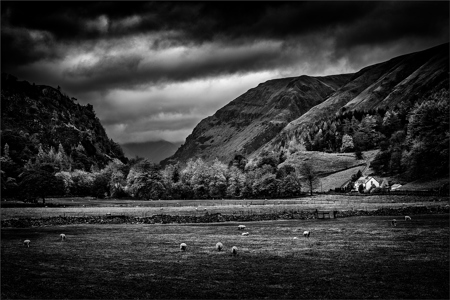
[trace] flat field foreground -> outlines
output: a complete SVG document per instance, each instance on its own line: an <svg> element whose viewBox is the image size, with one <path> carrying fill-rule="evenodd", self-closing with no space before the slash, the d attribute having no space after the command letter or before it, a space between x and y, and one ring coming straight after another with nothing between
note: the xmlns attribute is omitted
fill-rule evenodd
<svg viewBox="0 0 450 300"><path fill-rule="evenodd" d="M400 299L449 299L449 214L436 215L414 215L411 221L403 221L399 215L396 228L389 225L390 217L354 217L338 219L246 222L248 236L242 236L235 223L140 225L123 224L107 226L97 225L58 226L26 228L1 228L1 299L150 299L154 298L187 299L286 298L331 299L361 299L365 298ZM215 244L220 241L224 244L224 252L215 251ZM234 257L229 253L232 246L238 246L238 255ZM187 252L181 252L179 246L181 242L187 243ZM303 230L310 230L312 235L308 238L302 236ZM32 240L29 249L22 244L25 239ZM66 233L66 241L59 241L59 233Z"/></svg>
<svg viewBox="0 0 450 300"><path fill-rule="evenodd" d="M274 199L264 200L258 199L236 200L210 200L159 200L154 201L86 198L49 198L46 202L50 207L7 207L4 201L2 205L1 214L1 220L16 218L40 218L64 216L76 217L91 216L98 216L107 214L140 217L145 217L157 214L184 215L204 215L205 209L210 213L233 214L248 213L253 214L278 213L288 210L308 211L319 210L350 210L354 209L371 210L382 208L398 208L408 206L442 206L450 204L448 197L426 196L375 195L371 196L325 195L314 195L316 196L290 199Z"/></svg>

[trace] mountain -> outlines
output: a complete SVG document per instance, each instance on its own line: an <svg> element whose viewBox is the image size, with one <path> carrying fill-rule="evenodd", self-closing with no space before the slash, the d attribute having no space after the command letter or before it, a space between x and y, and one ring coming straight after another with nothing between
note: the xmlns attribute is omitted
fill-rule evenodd
<svg viewBox="0 0 450 300"><path fill-rule="evenodd" d="M125 154L128 158L132 158L136 156L143 157L148 159L156 163L158 163L162 160L174 154L177 150L181 143L173 143L162 140L158 141L152 141L140 143L130 143L120 144Z"/></svg>
<svg viewBox="0 0 450 300"><path fill-rule="evenodd" d="M211 116L201 121L187 138L185 142L172 157L163 161L162 164L178 161L186 161L190 158L199 157L209 161L217 157L224 161L229 161L237 153L249 155L264 145L274 137L290 122L298 118L332 94L349 81L353 74L338 75L319 77L304 76L270 80L251 89L231 102Z"/></svg>
<svg viewBox="0 0 450 300"><path fill-rule="evenodd" d="M60 89L49 86L31 84L26 81L20 81L10 74L2 73L1 84L1 139L2 155L5 155L4 148L7 143L9 148L9 155L19 169L24 166L27 161L34 159L41 148L47 153L52 147L57 151L61 145L65 153L71 160L72 167L89 171L92 166L103 167L111 160L118 159L123 162L127 161L119 145L109 138L90 104L80 105L75 98L65 95Z"/></svg>
<svg viewBox="0 0 450 300"><path fill-rule="evenodd" d="M289 123L275 139L265 145L264 150L273 150L278 148L280 144L287 144L296 136L300 143L304 142L305 133L312 124L318 124L331 117L342 112L358 111L365 113L379 109L388 110L395 108L410 109L418 102L442 89L449 89L449 44L447 43L430 49L397 57L385 62L367 67L354 74L350 81L329 97L303 115ZM253 155L257 155L256 151Z"/></svg>
<svg viewBox="0 0 450 300"><path fill-rule="evenodd" d="M238 153L250 158L255 157L263 151L279 151L279 149L286 149L293 144L297 144L297 150L305 150L305 135L313 126L315 135L323 126L327 127L326 121L339 114L354 111L358 113L360 118L370 111L382 110L384 112L394 109L409 109L422 99L442 89L449 89L449 43L429 49L397 57L387 61L366 67L356 73L321 77L299 76L301 77L271 80L261 84L240 96L219 110L213 115L202 120L187 138L185 144L171 157L162 162L167 164L176 161L184 162L191 158L200 157L208 161L217 157L226 163ZM331 151L337 151L336 146Z"/></svg>

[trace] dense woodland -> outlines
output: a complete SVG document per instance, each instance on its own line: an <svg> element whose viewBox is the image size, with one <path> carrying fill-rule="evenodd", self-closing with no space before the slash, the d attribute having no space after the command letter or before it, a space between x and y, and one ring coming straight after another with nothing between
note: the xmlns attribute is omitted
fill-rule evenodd
<svg viewBox="0 0 450 300"><path fill-rule="evenodd" d="M430 96L407 103L403 103L392 108L363 111L346 111L344 107L333 117L318 121L314 124L297 130L299 137L304 141L304 145L307 151L346 152L355 152L356 156L361 157L361 151L376 149L381 150L371 165L372 169L380 176L403 174L409 180L417 179L426 176L439 176L448 174L449 166L449 91L444 89ZM296 149L294 144L291 151Z"/></svg>

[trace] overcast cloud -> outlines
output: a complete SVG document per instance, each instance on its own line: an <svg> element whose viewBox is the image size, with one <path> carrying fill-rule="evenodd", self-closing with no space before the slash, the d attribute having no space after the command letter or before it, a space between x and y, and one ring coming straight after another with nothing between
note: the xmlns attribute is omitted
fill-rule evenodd
<svg viewBox="0 0 450 300"><path fill-rule="evenodd" d="M37 84L60 85L64 91L84 104L91 103L110 137L120 143L156 140L183 141L198 122L249 89L269 79L305 75L316 76L355 72L364 67L399 55L421 50L447 42L449 38L449 6L448 2L251 2L191 2L6 2L2 1L1 55L2 71Z"/></svg>

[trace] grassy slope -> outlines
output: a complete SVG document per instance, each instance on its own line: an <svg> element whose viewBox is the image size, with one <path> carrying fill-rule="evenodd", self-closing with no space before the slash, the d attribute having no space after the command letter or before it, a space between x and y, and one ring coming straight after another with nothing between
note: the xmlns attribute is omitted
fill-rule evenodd
<svg viewBox="0 0 450 300"><path fill-rule="evenodd" d="M445 178L424 179L418 180L411 182L408 183L399 188L399 190L421 190L438 189L442 186L447 183L448 185L449 181L449 177L443 177Z"/></svg>
<svg viewBox="0 0 450 300"><path fill-rule="evenodd" d="M286 164L292 165L296 167L300 167L302 163L311 163L314 167L315 170L319 175L321 177L327 176L333 173L347 169L365 163L365 160L356 160L354 153L328 153L316 151L299 151L289 156L287 160L280 165L280 167Z"/></svg>
<svg viewBox="0 0 450 300"><path fill-rule="evenodd" d="M400 221L396 228L388 226L388 217L361 217L327 220L255 222L247 224L248 237L241 236L236 224L178 225L156 225L70 226L18 229L2 229L1 242L1 299L18 298L62 299L163 298L211 299L262 298L278 299L283 298L336 298L376 298L441 299L449 297L449 215L425 215L414 217L411 222ZM219 240L225 245L225 252L215 252L214 246ZM239 256L232 257L229 251L234 244L239 248ZM178 247L181 242L187 242L188 252L180 252ZM60 242L57 238L62 231L67 235L67 242ZM309 239L301 237L303 230L309 230L313 233ZM27 238L32 240L30 248L25 248L21 242Z"/></svg>
<svg viewBox="0 0 450 300"><path fill-rule="evenodd" d="M321 179L321 185L316 186L316 191L321 191L327 192L331 189L339 188L349 180L351 179L352 175L356 174L359 169L362 173L366 167L366 165L363 165L359 166L342 171L334 173Z"/></svg>

